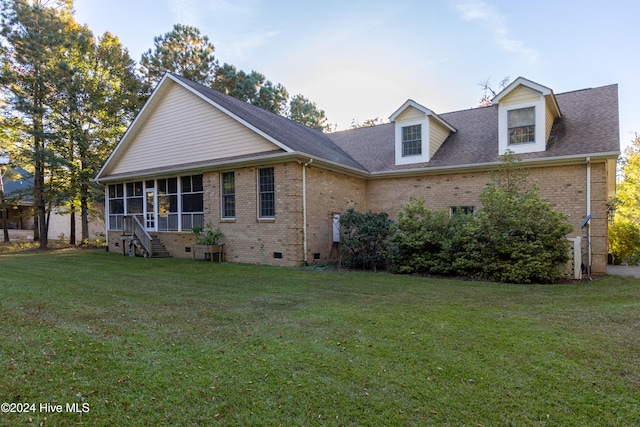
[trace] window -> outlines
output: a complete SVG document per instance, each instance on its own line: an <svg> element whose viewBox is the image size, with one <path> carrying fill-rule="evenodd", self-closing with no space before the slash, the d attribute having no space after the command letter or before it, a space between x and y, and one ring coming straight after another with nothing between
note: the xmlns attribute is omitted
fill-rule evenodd
<svg viewBox="0 0 640 427"><path fill-rule="evenodd" d="M453 206L450 208L451 216L462 215L473 215L475 211L475 210L474 206Z"/></svg>
<svg viewBox="0 0 640 427"><path fill-rule="evenodd" d="M221 209L223 218L228 219L235 218L235 176L234 172L226 172L221 175L222 186L221 184L221 201L222 205Z"/></svg>
<svg viewBox="0 0 640 427"><path fill-rule="evenodd" d="M402 157L408 156L421 155L422 153L421 125L413 125L413 126L402 127Z"/></svg>
<svg viewBox="0 0 640 427"><path fill-rule="evenodd" d="M535 143L535 106L526 108L510 110L507 113L509 144L512 145L531 143Z"/></svg>
<svg viewBox="0 0 640 427"><path fill-rule="evenodd" d="M180 178L181 184L182 229L183 230L187 230L191 229L195 226L203 226L204 221L203 196L203 175L195 175L191 176L184 176Z"/></svg>
<svg viewBox="0 0 640 427"><path fill-rule="evenodd" d="M274 169L273 167L269 168L265 168L259 169L258 189L259 195L259 218L275 218L275 192Z"/></svg>
<svg viewBox="0 0 640 427"><path fill-rule="evenodd" d="M179 216L178 205L178 191L177 178L157 179L158 231L177 231L178 229Z"/></svg>
<svg viewBox="0 0 640 427"><path fill-rule="evenodd" d="M108 228L111 230L122 230L122 218L124 214L124 188L123 184L112 184L108 186L108 198L109 220Z"/></svg>
<svg viewBox="0 0 640 427"><path fill-rule="evenodd" d="M131 182L126 184L126 199L127 203L126 208L127 214L135 214L142 215L143 211L143 188L142 181L135 182Z"/></svg>

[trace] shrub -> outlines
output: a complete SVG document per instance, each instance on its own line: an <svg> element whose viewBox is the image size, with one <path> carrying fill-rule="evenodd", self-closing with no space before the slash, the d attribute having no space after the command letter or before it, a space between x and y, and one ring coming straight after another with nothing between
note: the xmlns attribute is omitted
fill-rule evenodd
<svg viewBox="0 0 640 427"><path fill-rule="evenodd" d="M472 238L466 243L466 249L469 259L466 266L483 278L495 281L518 283L542 282L547 283L557 280L561 274L557 266L567 261L569 256L568 243L565 237L573 229L566 216L554 210L552 204L540 198L536 184L528 184L526 172L516 168L513 154L503 156L504 163L498 172L492 176L492 182L485 188L480 197L482 206L470 228Z"/></svg>
<svg viewBox="0 0 640 427"><path fill-rule="evenodd" d="M458 273L458 259L463 256L464 248L463 241L467 231L466 225L471 215L455 215L451 218L446 211L436 211L425 209L424 200L412 197L409 202L398 215L398 219L391 240L393 247L392 263L394 272L403 273L418 273L451 275Z"/></svg>
<svg viewBox="0 0 640 427"><path fill-rule="evenodd" d="M340 218L342 255L342 264L348 267L371 269L376 270L381 267L387 268L389 255L389 240L392 222L389 218L387 213L360 213L350 208L346 213L342 214Z"/></svg>

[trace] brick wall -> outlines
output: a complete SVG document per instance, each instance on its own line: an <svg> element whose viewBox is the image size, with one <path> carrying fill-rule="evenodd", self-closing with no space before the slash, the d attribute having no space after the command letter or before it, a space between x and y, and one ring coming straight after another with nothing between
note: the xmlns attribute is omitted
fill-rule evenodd
<svg viewBox="0 0 640 427"><path fill-rule="evenodd" d="M257 192L258 168L245 168L235 169L236 219L224 221L221 217L220 172L204 173L205 188L204 201L205 222L219 227L225 235L222 241L225 245L226 260L232 262L241 262L288 266L301 265L303 261L302 231L302 181L301 166L296 161L274 166L276 199L276 214L274 220L262 220L258 218ZM282 258L277 258L275 254L281 254Z"/></svg>
<svg viewBox="0 0 640 427"><path fill-rule="evenodd" d="M320 264L339 261L339 245L333 243L333 214L341 214L351 208L364 213L368 210L366 197L367 189L367 182L361 179L315 167L308 167L306 173L307 195L307 263L312 264Z"/></svg>
<svg viewBox="0 0 640 427"><path fill-rule="evenodd" d="M394 220L399 210L413 196L424 199L426 207L430 209L448 211L453 206L471 206L480 207L479 196L485 186L490 180L489 173L485 172L438 175L428 175L417 177L369 181L367 189L367 207L375 212L386 211ZM586 229L579 228L586 216L586 164L577 164L529 169L531 180L538 182L540 196L554 204L556 209L568 215L574 230L568 237L585 237ZM606 270L607 247L606 176L606 167L604 162L591 164L591 211L595 213L591 221L592 274L604 274ZM583 256L586 252L586 242L583 242Z"/></svg>
<svg viewBox="0 0 640 427"><path fill-rule="evenodd" d="M312 265L339 260L339 247L332 242L332 215L353 208L359 211L387 212L394 219L412 195L424 199L428 208L448 211L453 206L480 206L479 195L490 179L489 173L482 172L430 175L402 178L365 180L317 167L306 167L307 219L307 262ZM257 209L257 167L235 169L236 220L221 220L220 172L204 173L204 204L205 222L218 227L226 234L223 239L227 261L290 266L302 265L304 261L302 184L303 180L303 166L296 161L274 166L276 193L276 216L274 220L259 220ZM567 214L575 229L568 237L585 237L586 229L579 228L586 215L586 164L530 168L530 178L538 183L541 196L555 205L556 209ZM594 214L591 223L592 274L603 274L606 270L607 243L606 172L605 162L591 164L591 210ZM194 243L195 236L190 232L157 233L173 257L192 257L185 249ZM109 251L122 252L119 232L109 231ZM281 258L274 257L275 253L281 254ZM583 254L587 244L583 243Z"/></svg>

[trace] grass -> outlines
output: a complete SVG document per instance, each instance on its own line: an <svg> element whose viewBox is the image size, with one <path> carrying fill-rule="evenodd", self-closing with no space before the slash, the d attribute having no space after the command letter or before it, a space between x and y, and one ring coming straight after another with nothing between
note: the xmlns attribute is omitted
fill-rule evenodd
<svg viewBox="0 0 640 427"><path fill-rule="evenodd" d="M61 250L7 253L0 256L0 402L38 404L33 412L0 414L0 425L108 425L407 426L411 425L458 426L627 426L640 424L640 280L612 277L575 285L520 286L353 272L322 271L233 264L214 264L189 260L132 258L98 251ZM62 413L43 412L39 403L63 404ZM85 404L86 413L66 412L66 404Z"/></svg>

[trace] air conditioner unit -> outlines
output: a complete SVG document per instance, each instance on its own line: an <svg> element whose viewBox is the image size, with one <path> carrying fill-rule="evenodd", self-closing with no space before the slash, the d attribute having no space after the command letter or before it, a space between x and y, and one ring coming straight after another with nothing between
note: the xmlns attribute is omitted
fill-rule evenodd
<svg viewBox="0 0 640 427"><path fill-rule="evenodd" d="M580 280L582 277L582 271L581 264L582 260L581 249L581 237L577 237L573 238L566 238L569 242L569 252L570 258L568 262L560 267L562 271L564 276L568 279L573 279Z"/></svg>

